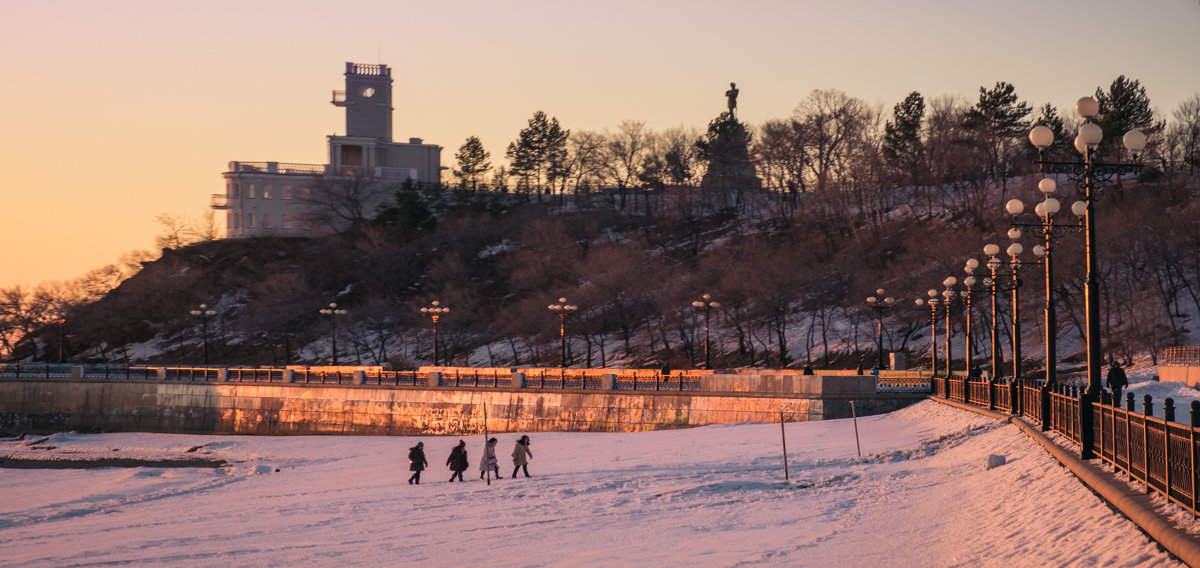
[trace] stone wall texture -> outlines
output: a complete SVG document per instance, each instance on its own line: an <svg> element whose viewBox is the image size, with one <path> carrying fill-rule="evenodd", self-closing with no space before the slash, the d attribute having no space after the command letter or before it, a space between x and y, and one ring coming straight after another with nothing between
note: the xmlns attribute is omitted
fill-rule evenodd
<svg viewBox="0 0 1200 568"><path fill-rule="evenodd" d="M492 432L595 431L631 432L739 422L772 422L799 421L849 417L851 399L859 416L887 412L925 398L915 394L833 393L827 383L823 392L798 394L780 383L750 392L650 392L577 390L475 389L262 383L62 380L0 380L0 431L43 431L88 430L281 435L326 434L406 435L475 433L483 431L486 405L487 427Z"/></svg>

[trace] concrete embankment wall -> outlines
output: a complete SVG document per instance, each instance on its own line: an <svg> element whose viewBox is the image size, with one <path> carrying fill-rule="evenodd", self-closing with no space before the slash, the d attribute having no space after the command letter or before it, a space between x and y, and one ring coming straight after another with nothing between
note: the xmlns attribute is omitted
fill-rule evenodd
<svg viewBox="0 0 1200 568"><path fill-rule="evenodd" d="M191 433L284 434L358 434L389 435L477 433L484 429L484 405L490 432L582 431L639 431L739 422L778 422L781 410L785 421L802 421L849 417L851 399L860 415L888 412L924 398L917 394L831 393L827 391L847 389L827 386L824 393L779 393L781 382L739 393L500 389L474 389L366 386L362 385L319 386L277 383L205 383L201 382L52 380L0 380L0 430L21 431L89 429Z"/></svg>

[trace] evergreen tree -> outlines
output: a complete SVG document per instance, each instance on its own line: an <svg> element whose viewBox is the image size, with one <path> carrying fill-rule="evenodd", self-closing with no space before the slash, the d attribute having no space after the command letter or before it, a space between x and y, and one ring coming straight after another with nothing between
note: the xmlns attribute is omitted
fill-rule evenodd
<svg viewBox="0 0 1200 568"><path fill-rule="evenodd" d="M1102 129L1105 143L1100 147L1105 156L1114 156L1124 148L1121 139L1128 130L1138 129L1148 136L1162 131L1164 125L1162 121L1157 122L1144 87L1136 80L1129 80L1122 74L1111 83L1107 92L1097 86L1095 98L1099 104L1099 113L1096 118L1096 122Z"/></svg>
<svg viewBox="0 0 1200 568"><path fill-rule="evenodd" d="M476 190L478 181L490 168L490 153L486 151L478 137L471 135L459 149L455 156L459 167L451 171L459 180L460 187L464 189L469 181L472 190Z"/></svg>
<svg viewBox="0 0 1200 568"><path fill-rule="evenodd" d="M740 205L747 190L756 191L761 189L761 183L750 161L749 150L751 135L747 128L729 112L723 112L711 122L704 136L695 143L700 159L708 163L708 168L701 181L701 189L713 191L722 206Z"/></svg>
<svg viewBox="0 0 1200 568"><path fill-rule="evenodd" d="M885 159L890 166L908 176L913 186L919 185L921 171L924 161L924 148L921 139L921 132L925 111L924 97L918 92L914 91L907 96L905 100L894 107L892 120L886 122L882 151Z"/></svg>
<svg viewBox="0 0 1200 568"><path fill-rule="evenodd" d="M974 134L975 149L979 152L978 165L986 176L1006 187L1007 178L1012 174L1013 165L1020 155L1018 144L1025 140L1028 130L1028 124L1025 118L1031 111L1028 104L1018 99L1013 85L1005 82L998 82L991 90L981 87L978 102L964 114L963 126Z"/></svg>
<svg viewBox="0 0 1200 568"><path fill-rule="evenodd" d="M546 115L543 111L537 111L528 122L528 126L520 131L518 139L509 144L506 155L510 161L512 174L518 176L518 191L547 191L550 184L562 175L562 165L567 154L565 146L570 132L561 128L557 119Z"/></svg>
<svg viewBox="0 0 1200 568"><path fill-rule="evenodd" d="M1073 141L1074 137L1067 132L1062 118L1052 104L1047 103L1039 108L1039 115L1033 121L1031 126L1046 126L1053 132L1054 140L1052 144L1046 151L1046 156L1063 158L1066 153L1074 151Z"/></svg>

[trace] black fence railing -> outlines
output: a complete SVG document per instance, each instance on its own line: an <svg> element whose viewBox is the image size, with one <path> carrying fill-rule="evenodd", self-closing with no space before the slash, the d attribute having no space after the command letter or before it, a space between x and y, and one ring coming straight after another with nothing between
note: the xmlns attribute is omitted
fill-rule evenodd
<svg viewBox="0 0 1200 568"><path fill-rule="evenodd" d="M1040 382L1026 381L971 381L964 379L932 378L932 386L935 396L1019 415L1041 425L1042 430L1052 430L1078 445L1083 459L1099 458L1145 485L1147 492L1154 491L1196 515L1200 514L1200 413L1200 401L1191 402L1188 424L1176 422L1176 409L1171 398L1164 399L1161 418L1153 416L1154 401L1148 394L1142 398L1142 412L1134 412L1134 394L1127 393L1126 400L1113 402L1107 392L1101 392L1098 398L1088 395L1078 385L1061 385L1051 388ZM1017 403L1005 408L1005 399Z"/></svg>

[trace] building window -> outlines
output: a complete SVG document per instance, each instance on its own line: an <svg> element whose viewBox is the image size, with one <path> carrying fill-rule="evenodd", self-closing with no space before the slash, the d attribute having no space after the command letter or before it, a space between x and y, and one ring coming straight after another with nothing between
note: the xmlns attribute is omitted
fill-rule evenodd
<svg viewBox="0 0 1200 568"><path fill-rule="evenodd" d="M254 213L246 213L246 228L254 228L255 226L254 217Z"/></svg>
<svg viewBox="0 0 1200 568"><path fill-rule="evenodd" d="M240 198L240 182L232 182L232 197L236 199L236 198Z"/></svg>
<svg viewBox="0 0 1200 568"><path fill-rule="evenodd" d="M289 200L292 199L292 187L289 185L282 185L281 188L281 199Z"/></svg>
<svg viewBox="0 0 1200 568"><path fill-rule="evenodd" d="M240 215L236 212L230 212L228 216L229 223L234 230L240 228Z"/></svg>
<svg viewBox="0 0 1200 568"><path fill-rule="evenodd" d="M271 184L267 184L263 186L262 199L271 199L272 188L273 189Z"/></svg>
<svg viewBox="0 0 1200 568"><path fill-rule="evenodd" d="M310 188L306 186L302 186L300 189L300 200L309 200L311 196Z"/></svg>
<svg viewBox="0 0 1200 568"><path fill-rule="evenodd" d="M265 213L261 215L263 228L272 228L271 217L269 213ZM265 198L265 191L264 196Z"/></svg>
<svg viewBox="0 0 1200 568"><path fill-rule="evenodd" d="M252 183L247 185L247 190L246 197L253 200L256 196L256 189L255 184Z"/></svg>
<svg viewBox="0 0 1200 568"><path fill-rule="evenodd" d="M293 219L292 215L288 214L283 214L281 217L282 227L286 229L293 229Z"/></svg>

